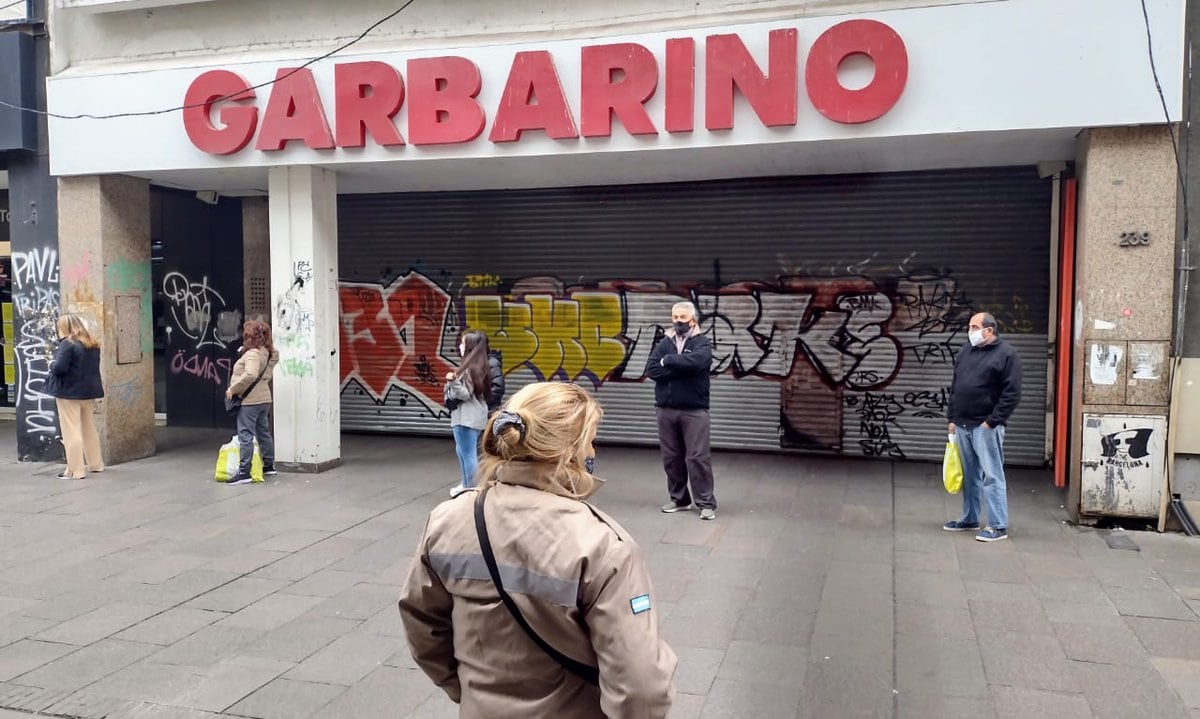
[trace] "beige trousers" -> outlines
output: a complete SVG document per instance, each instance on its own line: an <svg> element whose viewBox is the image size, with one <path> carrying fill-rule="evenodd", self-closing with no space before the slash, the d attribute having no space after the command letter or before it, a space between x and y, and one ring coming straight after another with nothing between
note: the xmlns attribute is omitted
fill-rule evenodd
<svg viewBox="0 0 1200 719"><path fill-rule="evenodd" d="M67 474L74 479L81 479L85 477L89 468L93 471L101 471L105 468L99 438L94 419L95 407L95 400L82 400L56 399L61 431L67 459Z"/></svg>

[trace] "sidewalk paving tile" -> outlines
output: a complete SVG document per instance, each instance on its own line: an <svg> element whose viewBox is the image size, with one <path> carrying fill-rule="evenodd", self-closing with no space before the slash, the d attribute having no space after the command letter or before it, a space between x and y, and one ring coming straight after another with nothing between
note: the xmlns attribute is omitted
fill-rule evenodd
<svg viewBox="0 0 1200 719"><path fill-rule="evenodd" d="M808 658L807 648L758 642L732 641L717 673L717 678L739 682L765 684L787 687L803 682L803 675Z"/></svg>
<svg viewBox="0 0 1200 719"><path fill-rule="evenodd" d="M322 602L324 598L277 593L267 596L230 615L215 624L219 627L242 627L265 632L273 630L312 609Z"/></svg>
<svg viewBox="0 0 1200 719"><path fill-rule="evenodd" d="M228 713L258 719L296 719L313 715L346 691L346 687L323 683L296 680L279 677L228 709Z"/></svg>
<svg viewBox="0 0 1200 719"><path fill-rule="evenodd" d="M707 694L718 674L727 653L723 650L681 646L673 648L677 656L678 662L674 680L678 692L702 696Z"/></svg>
<svg viewBox="0 0 1200 719"><path fill-rule="evenodd" d="M1038 601L1026 602L998 600L973 600L969 601L973 619L977 627L1019 634L1038 635L1054 635L1054 629Z"/></svg>
<svg viewBox="0 0 1200 719"><path fill-rule="evenodd" d="M1192 709L1200 709L1200 661L1163 658L1155 658L1152 663L1166 679L1187 706Z"/></svg>
<svg viewBox="0 0 1200 719"><path fill-rule="evenodd" d="M349 717L388 717L409 716L436 694L444 696L443 692L434 686L422 672L412 669L402 669L386 666L379 666L315 714L316 719L345 719Z"/></svg>
<svg viewBox="0 0 1200 719"><path fill-rule="evenodd" d="M241 652L244 647L252 643L265 633L261 630L251 629L244 626L223 626L218 623L203 628L183 639L161 650L152 656L152 660L159 663L197 667L207 667Z"/></svg>
<svg viewBox="0 0 1200 719"><path fill-rule="evenodd" d="M286 677L290 679L313 681L349 686L361 680L403 648L403 644L394 638L355 632L340 637L314 654L287 673Z"/></svg>
<svg viewBox="0 0 1200 719"><path fill-rule="evenodd" d="M230 613L237 612L289 585L288 580L275 580L246 576L213 589L187 602L186 606L190 608Z"/></svg>
<svg viewBox="0 0 1200 719"><path fill-rule="evenodd" d="M316 652L340 637L362 625L357 621L311 614L304 614L268 632L243 648L242 652L247 655L297 663L302 662ZM399 625L399 616L396 612L395 621Z"/></svg>
<svg viewBox="0 0 1200 719"><path fill-rule="evenodd" d="M977 698L944 695L929 693L916 693L901 691L897 699L895 716L899 719L923 719L969 717L973 719L996 719L997 715L988 703ZM1000 716L1010 716L1026 718L1033 716L1018 714Z"/></svg>
<svg viewBox="0 0 1200 719"><path fill-rule="evenodd" d="M988 699L988 690L979 645L973 641L962 639L933 639L922 636L899 634L896 639L895 657L896 673L896 688L902 692Z"/></svg>
<svg viewBox="0 0 1200 719"><path fill-rule="evenodd" d="M1196 621L1197 617L1178 595L1161 583L1149 589L1122 587L1107 587L1106 593L1122 615L1126 616Z"/></svg>
<svg viewBox="0 0 1200 719"><path fill-rule="evenodd" d="M703 719L743 719L747 717L790 717L795 716L801 700L800 682L794 682L786 686L717 679L710 690L699 716Z"/></svg>
<svg viewBox="0 0 1200 719"><path fill-rule="evenodd" d="M1187 719L1188 711L1181 699L1158 670L1072 661L1070 671L1075 680L1075 684L1087 698L1095 716L1101 719L1125 719L1129 717L1153 717L1157 719Z"/></svg>
<svg viewBox="0 0 1200 719"><path fill-rule="evenodd" d="M1072 660L1114 665L1120 665L1147 668L1151 667L1150 659L1137 636L1125 625L1065 624L1054 624L1058 639L1067 657Z"/></svg>
<svg viewBox="0 0 1200 719"><path fill-rule="evenodd" d="M9 681L79 649L79 647L73 645L23 639L0 648L0 681Z"/></svg>
<svg viewBox="0 0 1200 719"><path fill-rule="evenodd" d="M38 687L73 691L99 680L144 658L158 650L157 646L113 639L105 639L66 655L14 679L14 682Z"/></svg>
<svg viewBox="0 0 1200 719"><path fill-rule="evenodd" d="M979 644L988 683L1026 688L1065 692L1078 692L1077 684L1070 671L1070 665L1061 646L1054 635L1021 635L1002 630L980 630Z"/></svg>
<svg viewBox="0 0 1200 719"><path fill-rule="evenodd" d="M227 616L225 612L212 611L182 607L177 607L139 623L115 635L116 638L136 642L167 646L183 639L195 632Z"/></svg>
<svg viewBox="0 0 1200 719"><path fill-rule="evenodd" d="M1016 717L1032 719L1089 719L1094 715L1084 695L1079 694L1054 692L1010 686L994 685L991 689L997 717Z"/></svg>
<svg viewBox="0 0 1200 719"><path fill-rule="evenodd" d="M1152 618L1126 617L1126 623L1138 637L1151 656L1200 660L1200 622Z"/></svg>

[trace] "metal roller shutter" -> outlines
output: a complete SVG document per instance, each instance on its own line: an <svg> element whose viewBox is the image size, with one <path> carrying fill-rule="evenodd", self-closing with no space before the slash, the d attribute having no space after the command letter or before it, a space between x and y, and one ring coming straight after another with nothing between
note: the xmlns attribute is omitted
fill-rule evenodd
<svg viewBox="0 0 1200 719"><path fill-rule="evenodd" d="M642 375L648 345L678 299L693 299L716 348L712 389L713 445L726 448L787 449L913 459L940 459L945 440L945 393L970 313L991 310L1024 362L1024 397L1007 436L1008 461L1037 466L1044 461L1051 187L1031 166L927 172L496 191L356 195L339 197L339 254L342 308L342 424L346 429L420 433L448 433L448 421L440 412L440 379L451 366L461 322L486 331L504 355L510 390L541 378L571 379L594 390L606 409L602 440L654 444L653 387Z"/></svg>

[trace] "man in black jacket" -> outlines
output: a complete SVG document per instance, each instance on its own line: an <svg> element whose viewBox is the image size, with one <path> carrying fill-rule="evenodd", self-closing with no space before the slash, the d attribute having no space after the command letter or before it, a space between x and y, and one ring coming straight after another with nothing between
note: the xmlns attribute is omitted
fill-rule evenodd
<svg viewBox="0 0 1200 719"><path fill-rule="evenodd" d="M711 340L698 330L695 306L690 302L679 302L672 307L673 328L653 348L647 362L646 373L655 383L655 399L659 439L670 499L660 510L666 514L692 509L694 499L702 520L716 519L716 502L713 492L714 482L710 457L709 374L712 358Z"/></svg>
<svg viewBox="0 0 1200 719"><path fill-rule="evenodd" d="M1020 400L1021 380L1021 362L1015 350L998 337L996 320L990 313L979 313L970 318L968 330L969 343L963 347L956 359L948 406L949 432L956 437L963 468L963 514L960 519L947 522L943 528L948 531L977 531L976 539L985 542L1002 540L1008 537L1008 511L1003 460L1003 443L1007 423ZM988 514L988 526L980 528L980 506L981 494Z"/></svg>

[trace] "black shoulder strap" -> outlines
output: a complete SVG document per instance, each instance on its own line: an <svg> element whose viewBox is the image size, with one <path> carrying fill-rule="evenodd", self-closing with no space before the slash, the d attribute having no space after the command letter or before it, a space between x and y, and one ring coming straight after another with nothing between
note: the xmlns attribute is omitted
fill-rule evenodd
<svg viewBox="0 0 1200 719"><path fill-rule="evenodd" d="M489 486L485 485L479 493L474 506L475 523L482 553L492 580L502 601L520 627L540 649L569 671L592 685L599 685L599 673L598 669L569 658L547 643L529 624L512 598L503 587L495 557L491 545L485 520L484 505Z"/></svg>
<svg viewBox="0 0 1200 719"><path fill-rule="evenodd" d="M261 381L266 369L270 363L270 352L266 350L263 350L267 352L267 357L258 376L252 384L238 396L244 399L257 385Z"/></svg>

